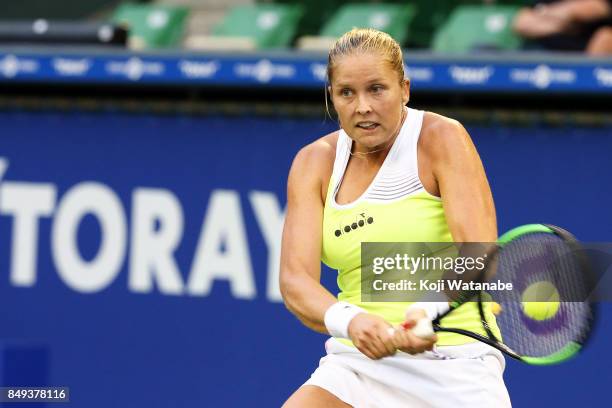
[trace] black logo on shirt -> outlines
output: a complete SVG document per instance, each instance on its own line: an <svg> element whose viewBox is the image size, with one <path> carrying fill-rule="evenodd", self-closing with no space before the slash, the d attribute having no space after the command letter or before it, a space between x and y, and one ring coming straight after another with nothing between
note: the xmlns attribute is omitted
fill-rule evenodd
<svg viewBox="0 0 612 408"><path fill-rule="evenodd" d="M361 213L357 217L354 222L349 225L346 225L338 229L336 229L334 233L336 237L340 237L341 235L346 234L361 227L364 227L374 222L374 217L369 216L365 213Z"/></svg>

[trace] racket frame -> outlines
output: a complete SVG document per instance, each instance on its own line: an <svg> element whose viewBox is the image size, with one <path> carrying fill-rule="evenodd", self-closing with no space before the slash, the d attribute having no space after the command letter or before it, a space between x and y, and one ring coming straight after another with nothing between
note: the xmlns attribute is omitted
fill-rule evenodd
<svg viewBox="0 0 612 408"><path fill-rule="evenodd" d="M454 333L466 336L487 344L492 347L517 360L533 365L550 365L560 363L569 359L578 353L584 346L594 325L597 314L597 309L594 303L590 303L591 315L581 339L569 343L560 350L550 355L539 357L522 356L500 341L493 333L485 316L482 298L483 290L478 293L461 300L450 302L450 309L436 317L432 322L434 332L445 332ZM497 242L497 251L503 248L508 243L521 236L533 233L551 233L560 237L575 253L583 271L587 285L592 285L592 275L588 260L576 238L569 232L557 226L546 224L529 224L514 228L501 236ZM441 320L465 303L469 302L476 295L480 319L487 336L472 332L468 330L441 326ZM480 281L484 280L485 272L487 268L485 267L480 277Z"/></svg>

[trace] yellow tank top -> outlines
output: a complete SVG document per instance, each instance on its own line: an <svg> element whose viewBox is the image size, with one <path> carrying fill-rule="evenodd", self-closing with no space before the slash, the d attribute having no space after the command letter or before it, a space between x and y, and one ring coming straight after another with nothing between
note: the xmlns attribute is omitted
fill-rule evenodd
<svg viewBox="0 0 612 408"><path fill-rule="evenodd" d="M441 199L430 194L425 190L418 176L417 144L421 129L424 112L408 108L408 114L399 134L377 174L370 185L358 199L346 205L336 203L336 196L350 157L352 141L342 129L339 133L333 170L326 197L323 222L322 261L330 267L338 271L337 283L340 290L337 299L357 305L370 313L379 315L394 326L404 321L404 313L410 302L363 302L361 294L361 242L452 242ZM445 326L465 329L485 335L475 303L467 303L441 321ZM456 345L475 341L470 338L456 334L440 332L438 345ZM489 322L495 321L490 310L485 310ZM499 334L497 327L493 327L493 332ZM341 340L348 345L352 343L347 340Z"/></svg>

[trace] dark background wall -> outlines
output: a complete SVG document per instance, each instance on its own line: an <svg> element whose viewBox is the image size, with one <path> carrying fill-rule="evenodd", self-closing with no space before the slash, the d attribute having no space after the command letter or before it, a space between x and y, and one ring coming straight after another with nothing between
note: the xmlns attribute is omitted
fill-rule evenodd
<svg viewBox="0 0 612 408"><path fill-rule="evenodd" d="M0 180L0 312L3 384L40 384L71 387L72 407L108 407L277 406L308 377L322 355L325 337L308 331L269 292L268 263L275 260L265 235L278 236L278 216L285 204L285 180L292 158L299 148L335 127L329 120L280 117L128 114L117 111L93 112L34 112L14 109L0 112L0 164L6 168ZM612 172L610 127L540 126L516 127L467 124L487 169L497 206L500 232L523 223L546 222L564 226L585 241L610 241L612 192L607 179ZM593 342L578 358L559 366L541 368L508 361L506 379L515 406L607 406L607 388L612 380L607 338L612 334L609 305L605 305ZM76 288L59 270L71 251L68 244L55 248L60 230L67 229L75 205L87 209L88 196L83 188L94 185L107 198L116 198L120 216L109 215L109 225L120 226L112 235L91 213L78 219L73 241L85 263L97 260L102 235L108 234L114 243L123 240L114 277L90 291ZM166 265L162 274L179 278L173 294L158 281L142 292L130 285L134 259L144 259L135 251L136 219L155 206L155 202L145 200L136 205L138 193L152 193L168 218L154 222L151 234L169 229L178 212L182 213L183 227L176 235L175 265ZM19 188L39 193L36 204L23 194L21 208L48 202L46 213L36 218L38 233L25 240L36 279L23 287L11 282L17 239L14 216L8 209ZM196 274L211 280L209 290L189 290L197 253L210 265ZM10 369L10 361L18 354L29 357ZM325 271L326 285L333 285L334 271ZM200 240L208 241L208 250L197 244ZM231 280L218 276L235 272Z"/></svg>

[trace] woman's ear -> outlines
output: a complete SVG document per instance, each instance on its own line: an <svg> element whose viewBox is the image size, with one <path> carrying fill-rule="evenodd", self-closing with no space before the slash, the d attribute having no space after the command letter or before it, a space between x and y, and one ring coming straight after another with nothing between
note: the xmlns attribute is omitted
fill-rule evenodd
<svg viewBox="0 0 612 408"><path fill-rule="evenodd" d="M402 101L404 106L407 104L410 98L410 80L407 78L402 81Z"/></svg>
<svg viewBox="0 0 612 408"><path fill-rule="evenodd" d="M331 90L331 85L329 85L324 89L326 90L325 101L325 106L327 114L330 118L331 120L332 116L331 113L330 113L328 101L331 101L333 107L333 96Z"/></svg>

